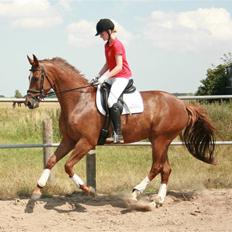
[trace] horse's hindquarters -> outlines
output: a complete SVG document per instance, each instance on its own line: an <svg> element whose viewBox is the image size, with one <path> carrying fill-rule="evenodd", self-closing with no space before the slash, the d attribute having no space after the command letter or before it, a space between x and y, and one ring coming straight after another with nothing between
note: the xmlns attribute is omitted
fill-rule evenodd
<svg viewBox="0 0 232 232"><path fill-rule="evenodd" d="M188 114L186 110L185 104L174 96L164 92L153 91L141 92L143 99L144 105L144 109L143 113L122 116L123 135L126 143L130 142L134 142L142 140L149 138L151 140L160 135L166 136L170 139L173 139L180 134L182 130L186 127L188 120Z"/></svg>

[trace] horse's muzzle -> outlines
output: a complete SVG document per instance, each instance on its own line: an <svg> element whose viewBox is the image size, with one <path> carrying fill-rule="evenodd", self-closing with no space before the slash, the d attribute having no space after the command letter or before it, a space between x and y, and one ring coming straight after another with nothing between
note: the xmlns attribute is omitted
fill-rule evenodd
<svg viewBox="0 0 232 232"><path fill-rule="evenodd" d="M28 95L27 94L25 102L26 106L30 109L34 109L38 107L39 107L39 100Z"/></svg>

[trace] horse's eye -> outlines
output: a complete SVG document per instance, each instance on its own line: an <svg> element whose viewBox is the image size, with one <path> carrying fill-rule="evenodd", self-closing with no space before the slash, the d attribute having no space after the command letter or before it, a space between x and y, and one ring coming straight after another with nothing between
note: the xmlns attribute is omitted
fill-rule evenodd
<svg viewBox="0 0 232 232"><path fill-rule="evenodd" d="M34 75L31 79L32 82L36 82L40 79L38 77L34 77Z"/></svg>

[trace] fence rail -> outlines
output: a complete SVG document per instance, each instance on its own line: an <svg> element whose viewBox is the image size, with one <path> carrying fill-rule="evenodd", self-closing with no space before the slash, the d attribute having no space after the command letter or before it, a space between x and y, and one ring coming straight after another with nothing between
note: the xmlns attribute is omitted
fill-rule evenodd
<svg viewBox="0 0 232 232"><path fill-rule="evenodd" d="M54 147L58 147L59 143L52 143L50 144L0 144L0 149L9 149L26 148L39 148ZM125 147L130 146L149 146L152 144L149 142L134 142L136 143L120 144L106 144L102 146L121 146ZM232 145L232 141L215 141L215 145ZM184 145L184 142L176 141L171 143L171 146L180 146Z"/></svg>

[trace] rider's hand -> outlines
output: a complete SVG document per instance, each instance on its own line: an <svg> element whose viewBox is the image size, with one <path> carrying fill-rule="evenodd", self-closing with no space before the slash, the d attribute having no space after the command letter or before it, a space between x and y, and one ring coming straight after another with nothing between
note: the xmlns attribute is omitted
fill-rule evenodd
<svg viewBox="0 0 232 232"><path fill-rule="evenodd" d="M92 86L96 86L100 84L98 80L99 78L99 76L98 76L94 78L89 82Z"/></svg>
<svg viewBox="0 0 232 232"><path fill-rule="evenodd" d="M107 78L109 77L105 74L103 74L98 80L99 84L103 84L105 80L109 79Z"/></svg>

